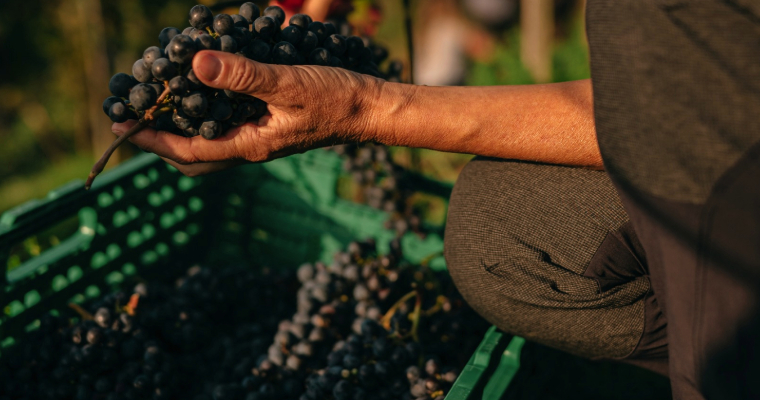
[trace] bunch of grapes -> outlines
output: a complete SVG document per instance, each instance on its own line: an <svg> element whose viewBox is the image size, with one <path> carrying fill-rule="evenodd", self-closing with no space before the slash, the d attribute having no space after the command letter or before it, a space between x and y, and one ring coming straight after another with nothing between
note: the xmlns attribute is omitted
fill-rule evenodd
<svg viewBox="0 0 760 400"><path fill-rule="evenodd" d="M190 26L181 31L173 27L164 28L159 35L159 46L148 47L132 67L132 74L118 73L110 79L109 88L113 95L104 100L103 111L115 122L119 123L136 118L139 123L116 140L94 167L86 183L87 189L102 170L113 151L128 137L151 124L157 129L188 137L200 136L210 140L217 138L229 129L242 125L249 119L258 119L268 111L266 103L252 96L208 87L200 82L192 68L192 60L196 53L203 50L215 50L233 53L263 63L290 65L303 64L343 68L377 77L397 80L400 73L399 63L391 63L387 74L380 72L378 66L388 55L387 50L375 45L367 38L340 35L335 25L312 20L307 14L293 15L284 29L285 12L278 6L269 6L262 12L254 3L243 3L236 15L221 14L213 15L210 9L203 5L196 5L188 12Z"/></svg>
<svg viewBox="0 0 760 400"><path fill-rule="evenodd" d="M46 314L39 328L0 360L0 399L121 400L144 399L242 400L337 400L438 399L447 392L488 325L463 303L446 274L403 263L399 239L394 239L389 254L378 255L374 241L352 242L346 251L336 253L332 264L304 264L293 272L256 271L243 267L206 268L192 267L173 284L159 281L137 283L130 292L117 292L76 308L81 318L76 322Z"/></svg>
<svg viewBox="0 0 760 400"><path fill-rule="evenodd" d="M65 318L48 315L41 319L40 329L30 333L28 338L0 360L0 399L68 399L83 400L192 399L203 392L209 398L217 380L225 380L236 373L242 377L251 369L238 354L263 351L276 328L278 321L293 312L294 304L282 289L295 285L294 274L254 273L249 269L231 267L213 270L194 267L173 286L155 282L137 284L131 293L116 292L82 307L74 306L82 316L78 323L70 324Z"/></svg>
<svg viewBox="0 0 760 400"><path fill-rule="evenodd" d="M266 400L270 399L317 400L437 399L445 394L457 376L456 368L461 367L479 342L488 325L463 303L445 274L437 274L427 268L403 264L399 241L395 239L391 244L391 252L386 255L378 255L373 241L351 243L347 251L337 253L331 266L320 263L302 265L296 272L301 285L297 292L297 309L292 318L280 322L277 331L265 352L257 356L256 366L240 381L228 381L214 389L214 400ZM418 372L412 380L410 373L416 368Z"/></svg>
<svg viewBox="0 0 760 400"><path fill-rule="evenodd" d="M343 157L343 170L350 174L352 182L361 188L361 197L364 203L371 207L388 212L389 218L385 224L385 228L395 231L400 236L408 232L413 232L419 235L425 234L421 216L411 200L415 193L408 185L403 185L406 174L405 169L394 161L387 146L375 143L366 144L349 144L333 146L332 150Z"/></svg>

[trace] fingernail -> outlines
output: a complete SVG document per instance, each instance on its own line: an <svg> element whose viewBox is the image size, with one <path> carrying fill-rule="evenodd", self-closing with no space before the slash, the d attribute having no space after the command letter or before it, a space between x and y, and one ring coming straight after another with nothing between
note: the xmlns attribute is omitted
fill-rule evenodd
<svg viewBox="0 0 760 400"><path fill-rule="evenodd" d="M112 130L112 131L115 135L120 136L124 133L123 132L122 130L114 130L116 129Z"/></svg>
<svg viewBox="0 0 760 400"><path fill-rule="evenodd" d="M220 74L222 69L222 62L216 56L209 52L205 52L198 55L200 58L196 64L195 72L200 75L204 80L211 81L215 80Z"/></svg>

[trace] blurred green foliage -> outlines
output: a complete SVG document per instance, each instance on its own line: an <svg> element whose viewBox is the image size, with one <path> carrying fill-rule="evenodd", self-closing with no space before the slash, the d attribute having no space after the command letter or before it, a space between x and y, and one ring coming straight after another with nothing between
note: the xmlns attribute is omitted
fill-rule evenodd
<svg viewBox="0 0 760 400"><path fill-rule="evenodd" d="M535 83L530 73L520 60L520 32L518 25L503 33L497 45L491 62L471 62L468 75L465 81L467 85L474 86L497 85L518 85ZM570 21L563 21L568 27L568 33L563 37L556 38L552 59L553 75L553 81L560 82L589 78L588 49L585 39L585 31L583 14L579 11L570 15Z"/></svg>

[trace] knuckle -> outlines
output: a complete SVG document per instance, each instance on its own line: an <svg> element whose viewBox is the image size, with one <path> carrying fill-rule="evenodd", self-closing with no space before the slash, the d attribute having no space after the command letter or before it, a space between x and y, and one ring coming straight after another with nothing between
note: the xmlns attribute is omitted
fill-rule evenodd
<svg viewBox="0 0 760 400"><path fill-rule="evenodd" d="M229 84L229 89L236 92L244 92L254 88L256 79L255 67L251 61L244 59L240 59L235 61L232 69Z"/></svg>

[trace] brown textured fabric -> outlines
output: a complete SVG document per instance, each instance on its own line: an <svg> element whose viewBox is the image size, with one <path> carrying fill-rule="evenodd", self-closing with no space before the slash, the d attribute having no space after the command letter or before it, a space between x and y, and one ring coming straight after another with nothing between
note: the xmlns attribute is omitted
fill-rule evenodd
<svg viewBox="0 0 760 400"><path fill-rule="evenodd" d="M700 0L621 0L617 1L589 0L587 8L587 23L597 129L600 147L607 165L614 165L616 177L641 190L664 199L700 204L707 198L715 181L732 166L757 139L760 132L760 22L758 1Z"/></svg>
<svg viewBox="0 0 760 400"><path fill-rule="evenodd" d="M670 374L675 399L760 399L760 346L756 345L760 334L760 159L760 2L744 0L626 0L616 1L588 0L587 23L598 140L606 168L618 190L645 251L654 293L668 321Z"/></svg>
<svg viewBox="0 0 760 400"><path fill-rule="evenodd" d="M628 218L605 172L521 162L476 158L463 170L452 193L446 231L445 253L449 271L466 300L487 319L504 330L555 348L591 358L622 358L632 355L645 331L645 300L650 290L648 278L640 273L623 273L625 277L601 290L596 276L584 276L592 259L608 235L617 231L628 222ZM634 265L636 259L629 250L624 250L613 257L623 257L635 261L620 261L617 265ZM663 344L664 328L660 326L653 329L660 338L644 340Z"/></svg>

